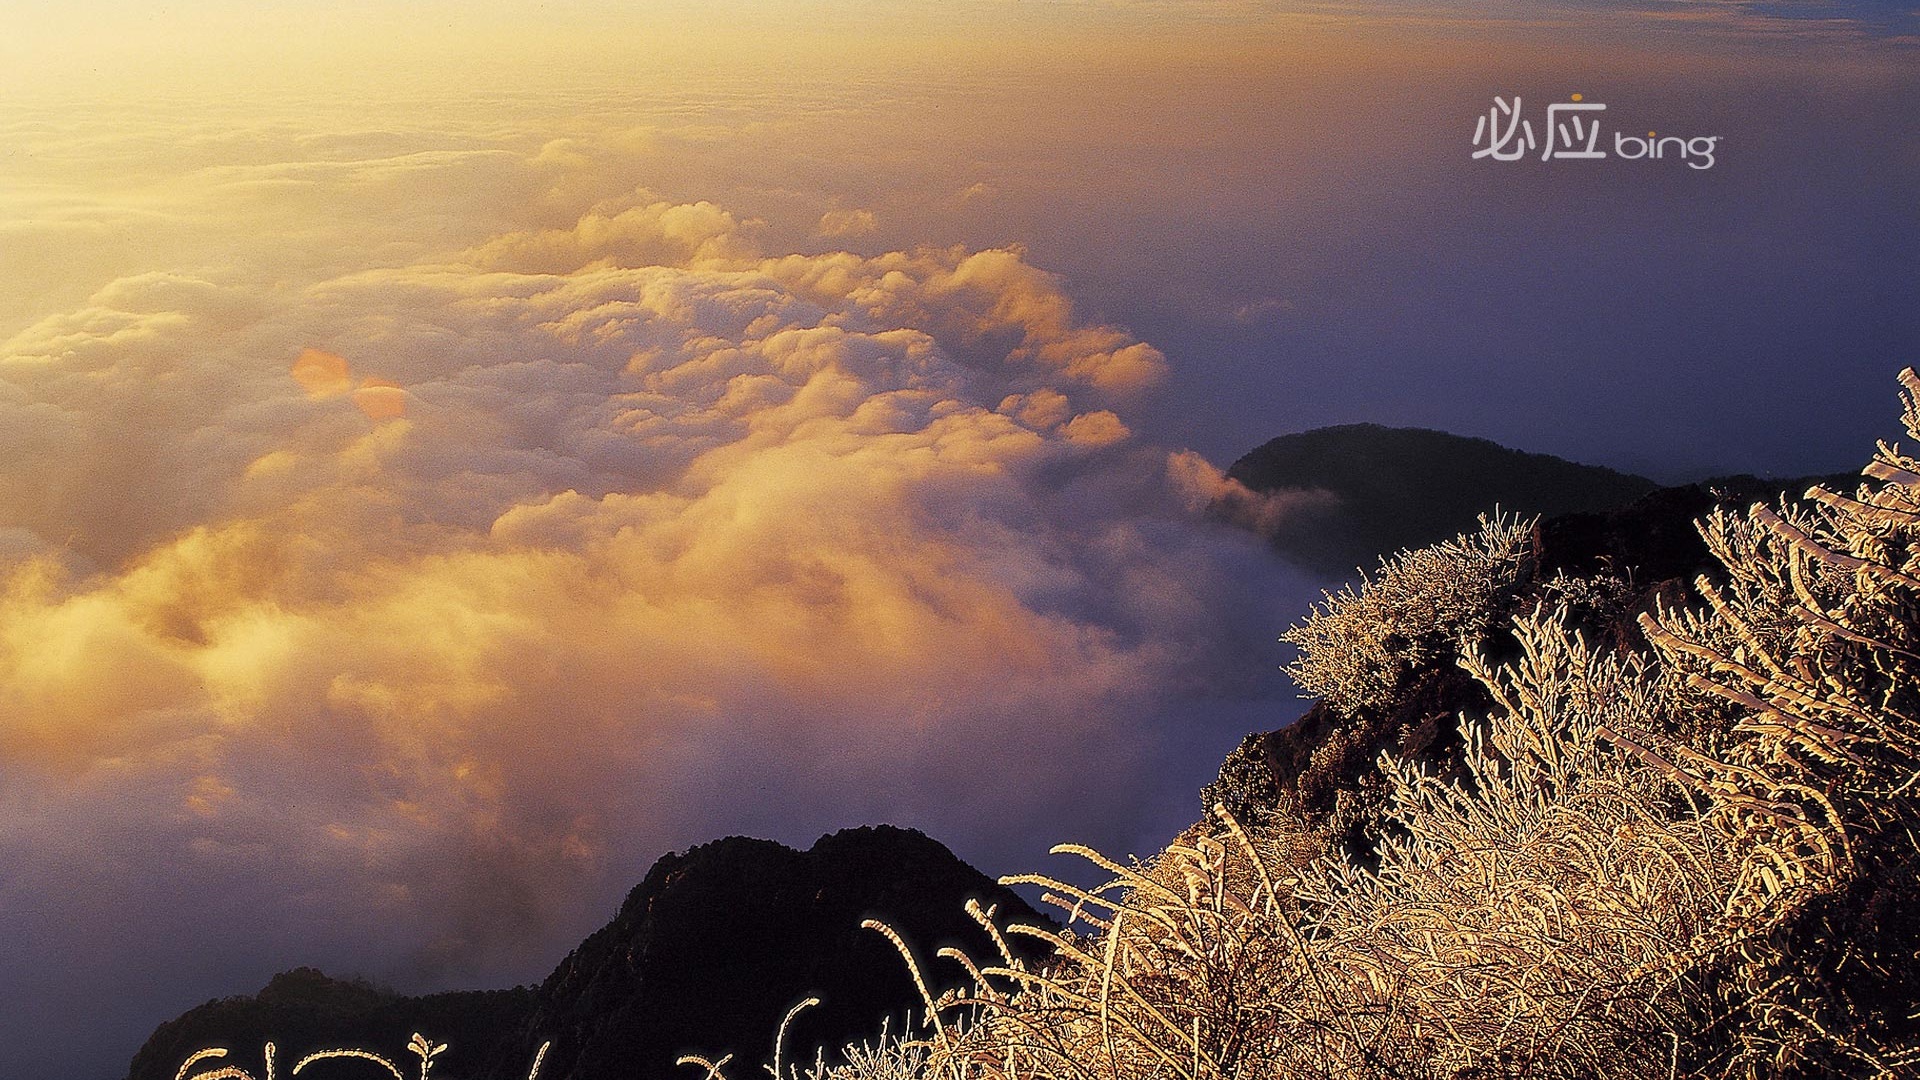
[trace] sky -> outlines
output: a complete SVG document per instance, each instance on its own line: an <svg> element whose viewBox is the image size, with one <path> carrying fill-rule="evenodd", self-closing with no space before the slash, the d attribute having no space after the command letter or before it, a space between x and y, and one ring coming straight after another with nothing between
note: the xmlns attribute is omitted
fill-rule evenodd
<svg viewBox="0 0 1920 1080"><path fill-rule="evenodd" d="M1197 814L1196 790L1240 737L1298 714L1276 638L1327 586L1203 513L1235 457L1275 434L1353 420L1435 427L1675 480L1735 471L1790 475L1856 468L1896 423L1894 372L1920 355L1916 17L1911 4L1709 2L1433 4L1202 2L736 3L10 3L0 58L0 623L0 1026L9 1077L114 1077L158 1021L302 963L418 991L539 979L664 852L739 831L795 843L873 820L921 827L993 874L1047 868L1056 841L1148 854ZM1661 160L1476 160L1473 129L1504 98L1544 136L1548 106L1580 96L1614 135L1682 137Z"/></svg>

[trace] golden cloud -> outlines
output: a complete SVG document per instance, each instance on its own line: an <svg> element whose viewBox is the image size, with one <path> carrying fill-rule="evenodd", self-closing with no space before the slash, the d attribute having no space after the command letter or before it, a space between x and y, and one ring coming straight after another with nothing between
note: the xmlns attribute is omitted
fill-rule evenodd
<svg viewBox="0 0 1920 1080"><path fill-rule="evenodd" d="M842 238L866 235L875 232L878 227L877 215L869 209L839 209L825 212L814 230L816 235L826 238Z"/></svg>
<svg viewBox="0 0 1920 1080"><path fill-rule="evenodd" d="M55 829L159 874L184 896L228 890L285 919L328 912L304 937L350 951L411 938L418 964L475 965L547 947L588 894L670 847L728 830L889 818L986 841L1010 821L1057 811L1096 781L1146 769L1154 746L1143 719L1224 662L1217 607L1240 593L1217 556L1252 544L1199 519L1159 448L1141 442L1122 417L1167 369L1162 355L1119 328L1082 323L1056 280L1013 249L767 254L761 227L709 202L669 202L644 192L595 200L565 225L524 224L420 254L273 278L139 274L113 281L73 311L38 318L0 352L0 769L16 780L0 852L49 893L63 889L43 837ZM332 167L332 179L394 192L482 169L512 175L496 154ZM179 927L213 906L146 906L130 925ZM218 190L314 171L261 167L216 177ZM547 147L528 168L549 173L579 164Z"/></svg>
<svg viewBox="0 0 1920 1080"><path fill-rule="evenodd" d="M342 357L313 348L306 348L301 351L292 365L291 374L294 379L310 397L322 399L350 394L353 385L348 362Z"/></svg>

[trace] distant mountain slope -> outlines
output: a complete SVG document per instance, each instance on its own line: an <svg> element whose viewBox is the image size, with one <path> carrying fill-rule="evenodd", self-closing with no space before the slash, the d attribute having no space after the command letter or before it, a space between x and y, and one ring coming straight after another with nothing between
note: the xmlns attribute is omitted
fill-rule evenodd
<svg viewBox="0 0 1920 1080"><path fill-rule="evenodd" d="M787 1038L787 1059L811 1062L816 1045L832 1050L877 1036L882 1017L892 1016L893 1031L921 1001L892 945L859 924L870 916L889 922L913 947L931 981L957 966L932 958L942 945L963 944L978 955L985 936L963 911L968 898L999 907L999 922L1048 923L1027 904L920 832L878 825L830 834L803 853L770 841L731 837L658 859L609 924L589 937L537 988L410 997L303 968L277 976L257 995L209 1002L160 1027L132 1060L128 1080L172 1080L187 1056L207 1046L232 1049L233 1057L199 1066L237 1065L260 1077L262 1044L275 1041L279 1076L308 1052L341 1047L371 1050L407 1068L416 1060L405 1049L413 1031L450 1045L434 1071L469 1080L523 1080L539 1044L552 1039L541 1080L638 1080L695 1074L673 1062L682 1054L736 1055L735 1076L757 1073L786 1010L809 995L823 1001L797 1018Z"/></svg>
<svg viewBox="0 0 1920 1080"><path fill-rule="evenodd" d="M521 1031L535 1001L530 989L448 993L416 997L400 995L362 981L335 979L309 967L278 974L257 994L210 1001L160 1026L135 1055L128 1074L134 1080L171 1080L189 1055L210 1047L230 1050L229 1056L199 1068L237 1066L257 1077L264 1076L263 1047L270 1040L277 1046L275 1074L283 1077L307 1052L344 1047L371 1047L403 1065L414 1060L404 1052L409 1036L417 1030L460 1049L456 1062L475 1063L504 1055L518 1060L523 1054Z"/></svg>
<svg viewBox="0 0 1920 1080"><path fill-rule="evenodd" d="M1372 568L1379 556L1436 542L1472 528L1478 515L1495 509L1532 516L1601 511L1623 506L1657 488L1650 479L1546 455L1511 450L1490 441L1430 430L1357 424L1323 428L1273 439L1239 459L1227 474L1257 492L1318 491L1329 493L1337 500L1321 510L1309 505L1290 514L1273 537L1276 547L1295 561L1330 575L1343 575L1358 567Z"/></svg>

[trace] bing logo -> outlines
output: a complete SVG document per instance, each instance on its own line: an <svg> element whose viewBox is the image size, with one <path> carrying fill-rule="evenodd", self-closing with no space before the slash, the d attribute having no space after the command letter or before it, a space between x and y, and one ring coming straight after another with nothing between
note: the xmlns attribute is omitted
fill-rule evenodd
<svg viewBox="0 0 1920 1080"><path fill-rule="evenodd" d="M1523 116L1521 99L1517 95L1510 100L1496 96L1487 113L1479 117L1473 134L1473 160L1517 161L1538 150L1540 160L1664 160L1679 161L1698 171L1713 168L1720 136L1664 137L1651 130L1643 137L1619 131L1613 132L1610 155L1602 139L1602 115L1607 109L1606 104L1585 101L1583 94L1573 93L1568 101L1547 105L1541 133L1537 136L1532 120Z"/></svg>

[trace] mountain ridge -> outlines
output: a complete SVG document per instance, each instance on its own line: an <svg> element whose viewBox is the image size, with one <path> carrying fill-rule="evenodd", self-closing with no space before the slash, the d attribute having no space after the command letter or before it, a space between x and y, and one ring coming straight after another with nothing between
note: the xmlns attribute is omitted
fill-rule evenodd
<svg viewBox="0 0 1920 1080"><path fill-rule="evenodd" d="M160 1025L132 1059L126 1080L173 1080L182 1062L200 1049L224 1046L245 1062L273 1040L281 1062L337 1046L369 1050L399 1063L413 1031L448 1044L447 1061L465 1080L522 1080L542 1043L552 1041L541 1070L542 1080L628 1080L679 1075L674 1059L685 1053L764 1060L786 1010L807 996L823 999L796 1019L786 1041L789 1059L811 1059L816 1045L831 1058L846 1044L878 1037L883 1018L918 1011L920 997L892 944L859 924L868 917L886 921L925 959L943 945L964 941L977 951L985 935L963 910L968 898L997 909L999 926L1012 921L1052 925L1020 898L918 831L880 824L829 832L804 851L757 838L730 836L662 856L627 894L613 918L581 942L536 986L412 996L305 968L279 973L258 993L212 1000Z"/></svg>
<svg viewBox="0 0 1920 1080"><path fill-rule="evenodd" d="M1344 576L1392 552L1424 546L1472 529L1478 516L1496 510L1526 516L1602 511L1622 506L1661 487L1649 478L1549 455L1513 449L1487 439L1424 428L1404 428L1364 423L1329 426L1276 437L1243 454L1225 475L1259 494L1322 493L1333 498L1304 500L1270 527L1267 537L1283 555L1325 575Z"/></svg>

